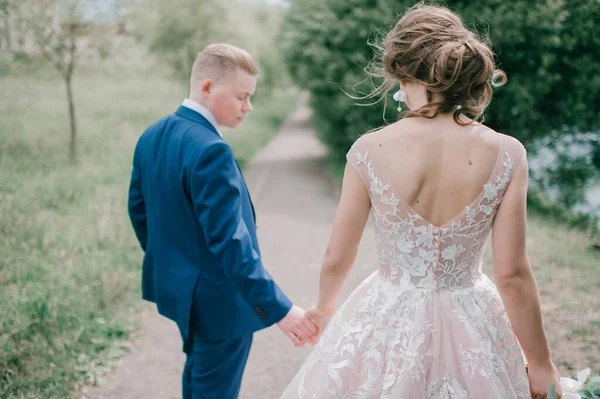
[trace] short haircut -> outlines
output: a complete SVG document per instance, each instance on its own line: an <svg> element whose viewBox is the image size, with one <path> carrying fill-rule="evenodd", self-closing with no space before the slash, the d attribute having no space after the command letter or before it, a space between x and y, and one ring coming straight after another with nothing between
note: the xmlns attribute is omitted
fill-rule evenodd
<svg viewBox="0 0 600 399"><path fill-rule="evenodd" d="M234 71L238 68L248 73L253 76L259 75L259 70L251 55L247 51L232 45L224 43L217 43L209 45L200 52L198 54L193 64L191 74L191 83L209 78L215 80L222 79L224 75Z"/></svg>

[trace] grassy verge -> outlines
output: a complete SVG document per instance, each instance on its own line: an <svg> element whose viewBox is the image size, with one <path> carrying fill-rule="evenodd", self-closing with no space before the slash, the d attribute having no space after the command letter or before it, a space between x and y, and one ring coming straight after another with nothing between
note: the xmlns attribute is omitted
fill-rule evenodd
<svg viewBox="0 0 600 399"><path fill-rule="evenodd" d="M70 398L82 384L95 381L96 376L107 371L122 354L127 336L135 327L133 314L140 303L139 290L141 254L130 226L126 211L126 198L133 147L142 131L155 120L173 111L187 94L185 88L168 79L159 67L145 69L96 67L81 67L76 74L74 84L79 131L79 162L75 165L68 162L68 121L64 86L54 71L44 65L10 66L5 63L0 67L0 255L0 398ZM232 145L243 163L275 133L280 123L294 109L296 92L277 93L261 101L237 134L230 132Z"/></svg>
<svg viewBox="0 0 600 399"><path fill-rule="evenodd" d="M588 232L555 219L553 215L542 215L536 210L531 210L528 220L528 250L532 265L539 287L546 330L548 335L554 360L562 374L574 376L575 372L590 367L594 376L600 374L600 312L600 251L594 248ZM487 264L491 272L491 260Z"/></svg>

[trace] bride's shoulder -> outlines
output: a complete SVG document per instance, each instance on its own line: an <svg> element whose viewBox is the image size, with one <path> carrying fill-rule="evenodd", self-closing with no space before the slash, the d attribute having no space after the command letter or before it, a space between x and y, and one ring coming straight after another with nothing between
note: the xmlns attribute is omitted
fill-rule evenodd
<svg viewBox="0 0 600 399"><path fill-rule="evenodd" d="M524 145L516 138L502 133L493 132L500 137L501 142L501 146L504 152L519 158L523 158L526 157L527 151Z"/></svg>
<svg viewBox="0 0 600 399"><path fill-rule="evenodd" d="M386 139L402 136L403 131L407 133L411 131L409 127L410 123L405 120L401 120L399 121L368 132L362 135L355 140L352 147L359 148L366 148L386 141Z"/></svg>
<svg viewBox="0 0 600 399"><path fill-rule="evenodd" d="M516 138L512 136L499 132L496 131L490 128L488 128L490 132L497 136L499 136L504 143L504 145L523 146L523 144Z"/></svg>
<svg viewBox="0 0 600 399"><path fill-rule="evenodd" d="M368 132L358 137L353 143L350 149L350 152L363 151L361 152L367 151L374 141L374 136L377 132Z"/></svg>

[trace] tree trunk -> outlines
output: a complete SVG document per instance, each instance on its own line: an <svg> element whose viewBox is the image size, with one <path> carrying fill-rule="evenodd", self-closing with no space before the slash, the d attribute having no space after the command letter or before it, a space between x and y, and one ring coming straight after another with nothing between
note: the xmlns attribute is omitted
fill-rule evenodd
<svg viewBox="0 0 600 399"><path fill-rule="evenodd" d="M3 50L9 48L7 47L9 46L5 45L6 29L6 22L4 22L2 17L0 13L0 50Z"/></svg>
<svg viewBox="0 0 600 399"><path fill-rule="evenodd" d="M70 121L70 158L74 163L77 159L77 155L76 138L77 138L76 125L75 113L73 95L72 93L71 76L68 76L65 81L66 83L68 102Z"/></svg>
<svg viewBox="0 0 600 399"><path fill-rule="evenodd" d="M11 34L10 15L9 10L7 7L6 14L6 20L5 24L6 32L6 38L7 48L9 51L13 51L12 44Z"/></svg>

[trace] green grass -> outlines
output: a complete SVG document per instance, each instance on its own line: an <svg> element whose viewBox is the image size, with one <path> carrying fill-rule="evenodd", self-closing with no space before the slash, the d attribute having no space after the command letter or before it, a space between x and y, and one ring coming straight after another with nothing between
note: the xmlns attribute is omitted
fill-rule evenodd
<svg viewBox="0 0 600 399"><path fill-rule="evenodd" d="M528 249L537 278L544 278L548 281L553 279L553 268L547 266L552 266L570 270L579 281L574 281L573 288L586 294L595 288L600 288L600 251L594 249L588 234L578 228L557 221L550 217L545 217L536 211L529 214L528 221Z"/></svg>
<svg viewBox="0 0 600 399"><path fill-rule="evenodd" d="M139 291L141 262L141 253L130 225L126 210L126 199L133 147L142 131L157 119L174 111L186 94L185 88L170 80L162 68L82 67L76 72L74 85L79 132L79 163L71 164L68 160L68 118L64 85L54 70L44 64L12 65L3 62L0 68L0 230L0 398L69 398L82 384L92 382L115 363L126 346L124 340L135 327L135 309L141 304ZM237 131L226 133L241 161L246 162L277 130L280 123L294 108L296 92L277 93L254 106L256 110Z"/></svg>

